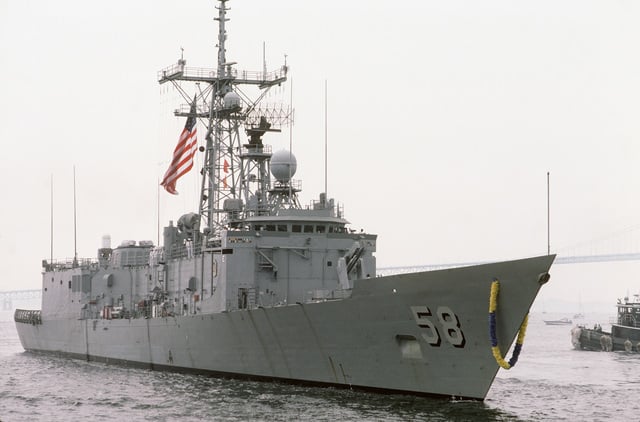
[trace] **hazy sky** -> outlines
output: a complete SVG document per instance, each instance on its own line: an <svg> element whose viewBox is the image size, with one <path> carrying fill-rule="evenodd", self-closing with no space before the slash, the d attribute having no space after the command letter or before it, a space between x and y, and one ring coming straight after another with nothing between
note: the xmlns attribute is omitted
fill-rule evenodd
<svg viewBox="0 0 640 422"><path fill-rule="evenodd" d="M640 228L640 2L629 1L370 1L334 2L231 0L227 58L241 70L262 70L263 41L269 70L280 67L286 53L293 83L273 91L267 102L292 99L296 112L293 147L303 188L300 201L306 205L324 189L324 83L328 82L329 195L341 203L353 228L378 233L378 267L508 259L547 253L546 172L551 172L551 249L567 253L588 253L593 239L622 238L610 248L640 249L630 236ZM40 261L50 256L51 178L54 186L54 258L73 257L73 165L76 169L77 209L77 248L79 257L95 257L103 235L110 233L113 247L126 239L157 241L158 214L162 226L197 207L199 183L195 172L178 181L178 198L161 192L158 206L158 186L185 120L171 114L182 102L173 87L157 85L156 72L176 62L183 47L188 66L215 67L216 53L215 1L112 1L108 2L0 0L0 189L3 194L0 209L0 254L3 271L0 290L40 287ZM275 150L288 146L289 132L266 138Z"/></svg>

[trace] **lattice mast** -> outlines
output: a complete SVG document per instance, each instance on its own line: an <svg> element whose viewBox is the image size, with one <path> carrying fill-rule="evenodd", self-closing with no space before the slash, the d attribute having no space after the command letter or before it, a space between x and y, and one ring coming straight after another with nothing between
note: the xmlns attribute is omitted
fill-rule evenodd
<svg viewBox="0 0 640 422"><path fill-rule="evenodd" d="M219 0L218 15L214 20L218 21L218 53L216 69L189 68L182 57L177 64L160 71L158 77L160 83L171 82L185 100L191 103L194 97L186 92L178 82L185 81L195 82L198 87L204 83L208 87L195 93L196 115L206 127L205 146L199 149L205 152L203 168L199 211L202 221L214 236L220 232L228 221L244 216L266 213L267 194L269 187L268 161L270 157L270 149L256 141L256 134L272 131L270 121L280 124L291 123L292 109L268 110L259 108L258 104L272 86L279 85L287 79L287 68L286 63L279 70L271 72L239 72L233 68L234 62L227 62L225 44L227 39L226 24L227 0ZM242 89L243 85L259 87L260 93L257 99L251 99ZM174 112L176 116L191 116L190 105L184 105ZM250 142L244 145L240 143L240 127L245 126Z"/></svg>
<svg viewBox="0 0 640 422"><path fill-rule="evenodd" d="M231 79L231 69L232 63L227 63L225 43L227 37L225 25L228 20L226 16L226 0L222 0L218 8L219 16L213 19L218 20L218 47L217 78L213 85L208 128L206 139L205 162L204 162L199 212L207 227L215 233L220 230L222 205L225 199L236 196L234 185L234 178L236 165L233 152L238 143L238 126L237 121L231 118L231 112L226 110L224 101L225 95L232 91ZM231 178L230 184L224 178L228 173Z"/></svg>

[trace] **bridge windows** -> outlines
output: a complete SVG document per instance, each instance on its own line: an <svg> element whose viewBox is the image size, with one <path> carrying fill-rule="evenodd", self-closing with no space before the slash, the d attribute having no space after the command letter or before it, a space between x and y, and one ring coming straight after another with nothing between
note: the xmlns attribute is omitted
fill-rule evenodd
<svg viewBox="0 0 640 422"><path fill-rule="evenodd" d="M288 232L290 231L294 233L348 233L348 230L343 225L337 224L301 224L297 223L293 224L284 224L254 224L252 228L258 232L262 231L273 232Z"/></svg>
<svg viewBox="0 0 640 422"><path fill-rule="evenodd" d="M254 225L254 230L259 231L268 231L275 232L273 231L282 232L287 232L288 230L288 225L286 224L269 224L265 225ZM301 226L298 226L298 232L300 227Z"/></svg>

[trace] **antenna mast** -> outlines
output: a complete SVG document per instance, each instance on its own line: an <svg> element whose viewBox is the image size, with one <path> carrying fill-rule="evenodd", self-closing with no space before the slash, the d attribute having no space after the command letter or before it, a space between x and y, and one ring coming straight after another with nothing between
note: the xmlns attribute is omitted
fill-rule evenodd
<svg viewBox="0 0 640 422"><path fill-rule="evenodd" d="M77 240L76 207L76 185L75 168L75 164L73 167L73 197L74 219L74 253L73 266L74 268L78 266L77 255Z"/></svg>
<svg viewBox="0 0 640 422"><path fill-rule="evenodd" d="M227 39L226 22L227 0L219 0L218 15L214 20L218 21L217 65L215 69L194 68L186 67L186 60L181 56L177 64L161 70L158 74L159 84L171 82L187 103L173 113L177 116L196 117L206 126L205 145L199 149L206 154L201 172L202 178L199 211L202 221L206 226L204 231L215 239L231 220L268 212L269 206L267 198L270 183L268 165L271 155L270 147L262 144L261 137L266 131L280 131L271 126L288 124L291 119L291 110L258 108L258 104L271 88L287 80L287 68L286 64L276 71L240 72L233 67L236 63L227 61L225 44ZM190 105L194 103L193 96L182 88L179 81L185 81L206 84L206 88L196 94L194 112ZM252 99L240 86L255 86L261 91L256 99ZM240 129L243 124L250 141L245 144L240 143Z"/></svg>
<svg viewBox="0 0 640 422"><path fill-rule="evenodd" d="M547 173L547 254L550 255L550 184L549 180L550 178L550 174L548 171Z"/></svg>
<svg viewBox="0 0 640 422"><path fill-rule="evenodd" d="M325 178L324 182L324 186L325 200L328 196L328 189L327 182L328 178L327 173L328 175L327 167L328 169L328 144L327 121L327 81L325 78L325 96L324 100L325 104L324 128L325 148L324 154L325 162L324 174Z"/></svg>
<svg viewBox="0 0 640 422"><path fill-rule="evenodd" d="M51 196L50 211L50 237L51 235L50 242L50 263L53 263L53 250L54 228L54 215L53 192L53 174L51 174L50 185Z"/></svg>

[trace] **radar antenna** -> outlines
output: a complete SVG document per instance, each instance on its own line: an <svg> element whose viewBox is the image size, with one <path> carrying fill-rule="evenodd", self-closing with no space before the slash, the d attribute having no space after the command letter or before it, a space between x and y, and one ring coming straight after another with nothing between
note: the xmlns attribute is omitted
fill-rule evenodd
<svg viewBox="0 0 640 422"><path fill-rule="evenodd" d="M227 0L219 0L217 22L218 20L217 69L187 68L183 53L177 63L158 72L158 83L172 83L187 103L173 113L177 116L197 117L206 128L205 145L199 148L205 155L203 167L201 171L202 179L199 212L205 226L205 232L209 232L212 238L218 237L221 230L249 216L269 212L268 194L270 186L269 170L270 146L262 144L262 136L267 132L280 131L275 126L292 123L291 107L264 107L259 104L271 87L280 85L287 80L287 64L274 71L239 71L234 68L235 62L227 61L226 48ZM182 81L207 84L206 88L196 94L196 111L190 111L193 96L180 86ZM241 126L245 127L249 142L243 145L240 141ZM254 99L243 90L246 85L248 89L259 90L258 97Z"/></svg>

